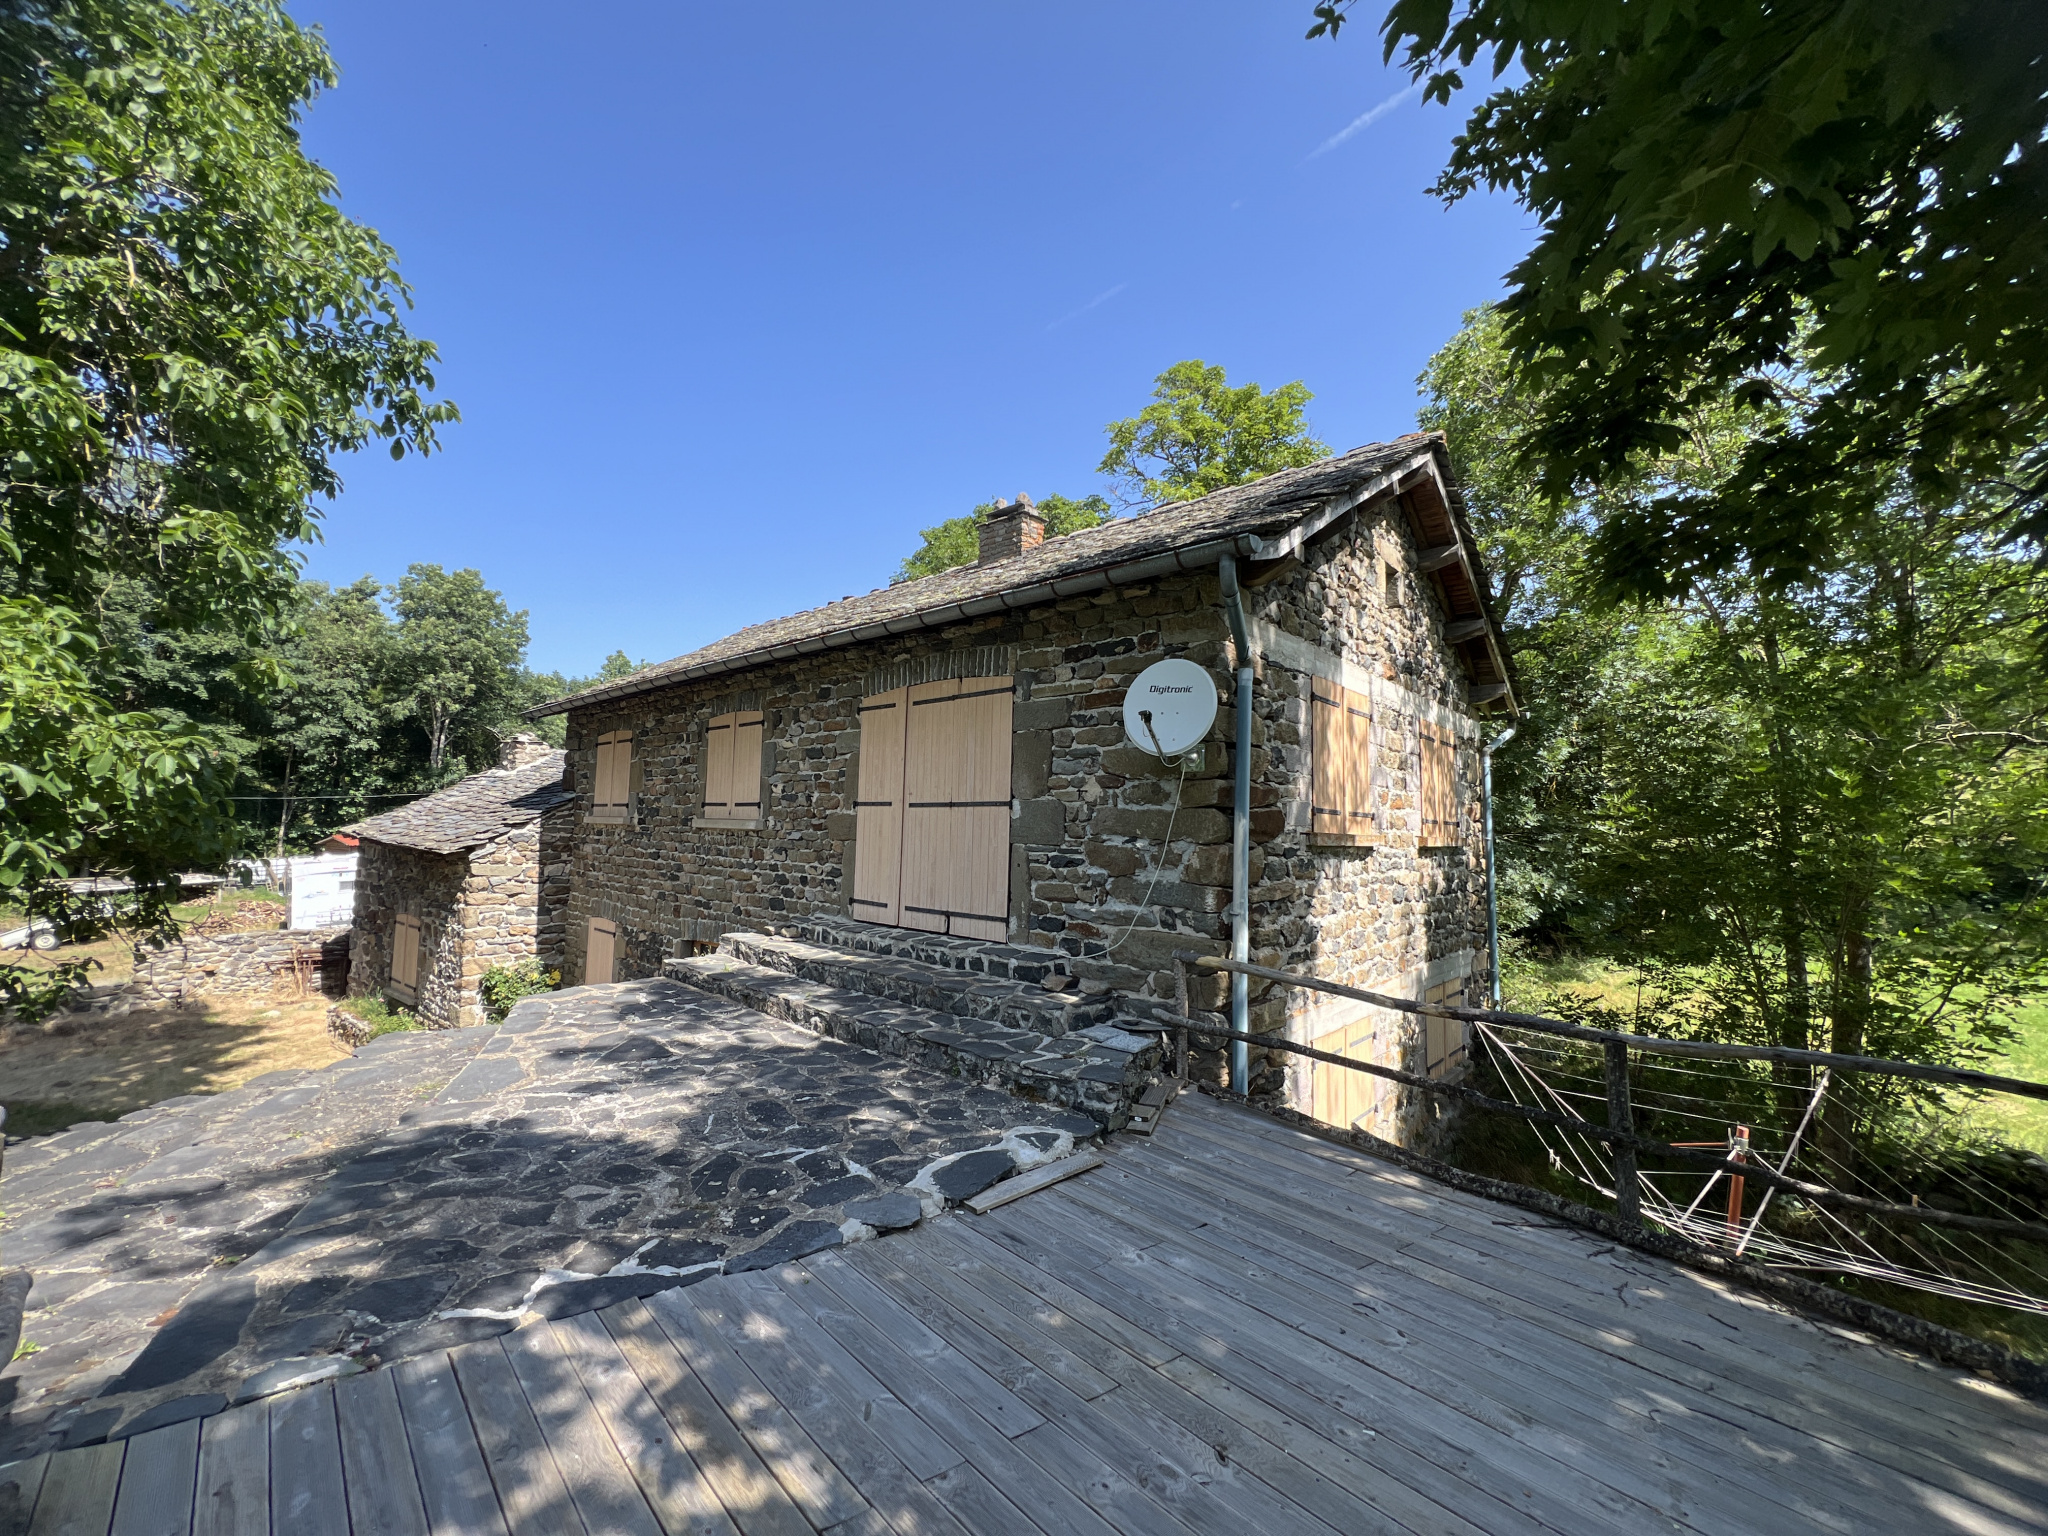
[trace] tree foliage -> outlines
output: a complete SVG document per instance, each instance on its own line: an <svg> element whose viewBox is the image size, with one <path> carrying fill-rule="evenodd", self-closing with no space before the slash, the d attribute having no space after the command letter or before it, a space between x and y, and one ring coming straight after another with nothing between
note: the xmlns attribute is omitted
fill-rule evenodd
<svg viewBox="0 0 2048 1536"><path fill-rule="evenodd" d="M1661 599L1621 607L1601 602L1594 546L1606 521L1675 486L1712 485L1776 423L1768 409L1698 395L1686 438L1672 453L1638 461L1596 495L1559 504L1518 474L1529 434L1541 429L1545 385L1517 367L1503 319L1482 310L1429 366L1424 425L1445 427L1489 561L1507 573L1509 639L1523 672L1530 717L1496 766L1507 921L1533 938L1584 945L1685 980L1688 1027L1768 1043L1940 1060L1964 1057L1999 1040L2014 1007L2042 991L2048 912L2048 693L2026 633L2048 581L2022 551L1997 546L1974 499L1928 503L1901 472L1885 505L1838 530L1807 580L1783 584L1740 566Z"/></svg>
<svg viewBox="0 0 2048 1536"><path fill-rule="evenodd" d="M1610 586L1662 596L1735 571L1782 588L1821 574L1847 528L1888 507L1975 504L1989 526L2038 540L2048 529L2048 240L2048 147L2048 11L2032 0L1488 0L1395 0L1381 24L1384 43L1437 100L1447 102L1478 59L1510 78L1474 107L1437 188L1453 200L1482 185L1509 192L1541 221L1536 245L1510 275L1505 334L1519 364L1542 382L1523 462L1552 496L1576 495L1634 474L1643 456L1678 453L1702 403L1731 397L1777 409L1708 486L1637 496L1599 527L1595 550ZM1318 6L1312 36L1340 29L1350 0Z"/></svg>
<svg viewBox="0 0 2048 1536"><path fill-rule="evenodd" d="M1313 438L1303 413L1313 394L1298 380L1267 392L1254 383L1230 387L1223 368L1194 359L1176 363L1155 379L1154 401L1136 416L1112 422L1105 429L1111 444L1097 471L1111 478L1124 505L1142 505L1188 500L1281 470L1306 465L1329 455L1329 447Z"/></svg>
<svg viewBox="0 0 2048 1536"><path fill-rule="evenodd" d="M172 870L217 862L234 844L227 804L231 744L170 712L123 707L116 651L100 638L125 582L146 582L151 623L251 652L291 602L295 573L288 546L313 534L312 497L338 489L333 456L383 439L394 454L428 450L453 407L433 399L433 348L402 325L406 294L388 246L337 210L332 179L301 152L296 118L334 73L323 43L269 0L26 0L0 9L0 555L0 751L10 768L0 791L0 888L17 904L88 932L114 922L157 931L176 893ZM138 891L119 913L83 908L63 882L90 869L132 876ZM36 973L0 964L0 999L34 1011L51 1001Z"/></svg>

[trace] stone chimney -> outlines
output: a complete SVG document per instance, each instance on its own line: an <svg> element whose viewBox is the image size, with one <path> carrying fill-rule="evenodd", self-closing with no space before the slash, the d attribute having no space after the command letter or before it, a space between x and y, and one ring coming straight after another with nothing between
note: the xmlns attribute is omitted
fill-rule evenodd
<svg viewBox="0 0 2048 1536"><path fill-rule="evenodd" d="M506 770L521 768L547 756L555 750L538 736L522 732L503 737L500 742L500 770Z"/></svg>
<svg viewBox="0 0 2048 1536"><path fill-rule="evenodd" d="M979 552L977 565L986 565L1018 556L1037 548L1044 540L1045 521L1037 512L1029 497L1021 494L1014 504L999 499L989 517L979 525Z"/></svg>

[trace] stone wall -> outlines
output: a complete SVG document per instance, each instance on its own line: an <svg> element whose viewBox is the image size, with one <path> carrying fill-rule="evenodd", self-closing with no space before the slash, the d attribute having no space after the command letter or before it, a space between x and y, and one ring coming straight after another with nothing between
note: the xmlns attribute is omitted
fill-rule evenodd
<svg viewBox="0 0 2048 1536"><path fill-rule="evenodd" d="M349 986L349 995L395 997L391 989L392 942L398 915L411 914L420 918L420 954L417 998L401 1005L414 1009L422 1022L434 1027L455 1027L460 1021L464 963L460 908L469 873L467 856L433 854L364 839L358 869L354 927L355 947Z"/></svg>
<svg viewBox="0 0 2048 1536"><path fill-rule="evenodd" d="M579 981L589 918L617 922L620 977L655 975L664 956L714 941L720 932L847 908L862 696L926 677L1015 674L1011 939L1077 955L1076 974L1144 997L1171 998L1173 949L1227 949L1234 656L1214 574L1191 574L811 657L576 711L568 728L569 780L580 792L566 919L566 980ZM1259 636L1251 774L1253 958L1357 983L1410 987L1433 968L1464 966L1483 943L1483 892L1475 826L1452 847L1423 848L1416 833L1417 718L1425 716L1456 732L1461 815L1476 792L1476 728L1431 583L1409 576L1389 603L1383 566L1413 572L1417 553L1403 514L1391 506L1346 518L1245 597ZM1310 834L1308 679L1320 671L1376 697L1378 828L1368 847L1320 847ZM1200 762L1183 777L1123 741L1122 690L1147 664L1176 655L1211 669L1224 704ZM730 708L765 711L762 824L695 826L703 794L705 722ZM634 807L621 824L589 820L596 737L619 728L634 731ZM1253 1029L1299 1036L1312 1025L1300 996L1254 988ZM1287 1056L1254 1052L1254 1093L1270 1099L1299 1098ZM1414 1064L1413 1023L1403 1019L1384 1044L1389 1059ZM1220 983L1197 998L1206 1009L1223 1006Z"/></svg>
<svg viewBox="0 0 2048 1536"><path fill-rule="evenodd" d="M421 919L421 961L417 1003L406 1004L430 1027L460 1027L485 1021L479 986L484 972L539 956L547 966L560 967L574 813L565 807L463 855L436 855L365 840L358 874L357 961L350 994L390 996L391 937L397 914L412 913Z"/></svg>
<svg viewBox="0 0 2048 1536"><path fill-rule="evenodd" d="M123 994L137 1002L180 1002L195 996L340 995L350 974L350 928L339 926L295 931L262 931L210 936L194 935L160 950L142 949L139 954L133 980Z"/></svg>

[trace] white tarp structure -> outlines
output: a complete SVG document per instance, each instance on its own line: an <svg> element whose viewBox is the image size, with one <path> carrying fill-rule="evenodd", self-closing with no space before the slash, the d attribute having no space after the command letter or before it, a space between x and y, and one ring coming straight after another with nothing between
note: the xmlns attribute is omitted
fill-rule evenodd
<svg viewBox="0 0 2048 1536"><path fill-rule="evenodd" d="M270 861L273 877L289 904L288 928L295 930L328 927L350 923L353 917L358 853L331 855L313 855Z"/></svg>

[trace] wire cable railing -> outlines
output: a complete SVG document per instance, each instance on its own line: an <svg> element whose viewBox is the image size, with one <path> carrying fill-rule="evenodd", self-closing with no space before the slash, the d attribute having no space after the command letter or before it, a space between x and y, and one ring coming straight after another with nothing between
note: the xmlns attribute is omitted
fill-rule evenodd
<svg viewBox="0 0 2048 1536"><path fill-rule="evenodd" d="M1590 1027L1544 1016L1403 998L1249 963L1184 951L1176 954L1180 1011L1175 1069L1185 1079L1190 1037L1244 1043L1374 1076L1530 1125L1556 1171L1613 1201L1620 1220L1639 1229L1649 1224L1727 1256L1770 1267L1863 1279L2048 1316L2048 1201L2016 1194L1960 1162L1941 1171L1954 1197L1931 1203L1888 1160L1842 1138L1842 1125L1870 1127L1899 1121L1910 1093L2001 1093L2048 1101L2048 1085L1969 1069L1839 1053L1652 1037ZM1262 1034L1246 1035L1196 1019L1188 1004L1190 973L1230 972L1470 1027L1507 1096Z"/></svg>

